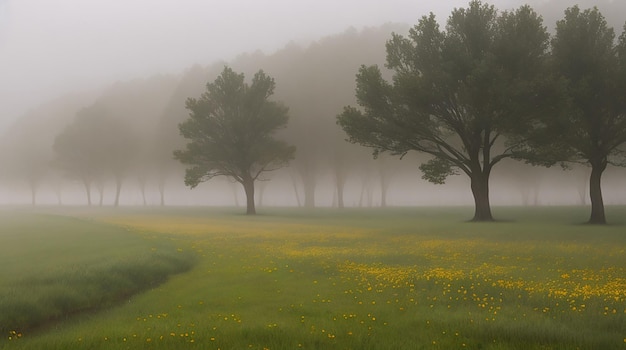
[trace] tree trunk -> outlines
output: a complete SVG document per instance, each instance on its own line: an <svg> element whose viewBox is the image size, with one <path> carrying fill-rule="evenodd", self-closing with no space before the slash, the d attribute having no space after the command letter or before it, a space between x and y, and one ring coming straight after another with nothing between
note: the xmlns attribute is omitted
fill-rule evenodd
<svg viewBox="0 0 626 350"><path fill-rule="evenodd" d="M587 187L588 181L585 181L579 185L578 188L579 199L580 199L579 203L581 206L585 206L587 201L586 202L588 192Z"/></svg>
<svg viewBox="0 0 626 350"><path fill-rule="evenodd" d="M337 180L337 185L336 183L337 191L337 204L338 208L344 208L344 186L345 180L344 182L342 178L342 181Z"/></svg>
<svg viewBox="0 0 626 350"><path fill-rule="evenodd" d="M366 187L362 186L359 199L358 206L359 207L363 207L363 202L365 190L365 188Z"/></svg>
<svg viewBox="0 0 626 350"><path fill-rule="evenodd" d="M380 206L384 208L387 206L386 200L387 194L387 190L385 187L381 187L381 199Z"/></svg>
<svg viewBox="0 0 626 350"><path fill-rule="evenodd" d="M103 201L104 189L104 185L102 184L98 184L97 187L98 187L99 195L99 206L103 206Z"/></svg>
<svg viewBox="0 0 626 350"><path fill-rule="evenodd" d="M601 187L601 177L603 172L606 168L607 164L606 160L601 160L603 161L592 162L592 167L589 184L591 207L591 215L588 223L593 224L606 224L605 212Z"/></svg>
<svg viewBox="0 0 626 350"><path fill-rule="evenodd" d="M307 208L314 208L315 206L315 190L316 184L314 179L310 178L303 178L304 182L303 184L304 186L304 207Z"/></svg>
<svg viewBox="0 0 626 350"><path fill-rule="evenodd" d="M292 172L291 175L291 177L295 195L298 207L300 207L302 206L298 189L297 182L295 177Z"/></svg>
<svg viewBox="0 0 626 350"><path fill-rule="evenodd" d="M122 183L122 178L120 177L116 177L116 194L114 204L115 208L119 206L119 200L121 191Z"/></svg>
<svg viewBox="0 0 626 350"><path fill-rule="evenodd" d="M229 187L230 185L233 192L233 197L235 206L238 207L240 206L238 195L237 186L235 183L229 183Z"/></svg>
<svg viewBox="0 0 626 350"><path fill-rule="evenodd" d="M31 181L30 183L31 193L31 202L32 206L36 206L36 197L37 185L35 182Z"/></svg>
<svg viewBox="0 0 626 350"><path fill-rule="evenodd" d="M587 188L589 181L588 181L590 174L586 171L581 175L583 175L579 183L578 190L580 201L580 205L585 206L587 203L587 196L589 192Z"/></svg>
<svg viewBox="0 0 626 350"><path fill-rule="evenodd" d="M526 185L522 185L521 189L520 189L522 200L522 205L525 206L529 206L530 202L530 197L531 189Z"/></svg>
<svg viewBox="0 0 626 350"><path fill-rule="evenodd" d="M381 192L381 198L380 207L387 207L387 195L389 187L391 183L391 179L392 175L390 170L386 163L385 158L379 158L378 167L379 176Z"/></svg>
<svg viewBox="0 0 626 350"><path fill-rule="evenodd" d="M160 195L160 206L165 206L165 185L164 181L159 181L158 187Z"/></svg>
<svg viewBox="0 0 626 350"><path fill-rule="evenodd" d="M302 163L298 168L298 172L302 180L304 192L304 208L315 208L315 191L317 183L315 168L313 165L313 161L307 161L306 163Z"/></svg>
<svg viewBox="0 0 626 350"><path fill-rule="evenodd" d="M145 186L142 186L141 189L142 198L143 202L143 206L147 206L147 203L145 190Z"/></svg>
<svg viewBox="0 0 626 350"><path fill-rule="evenodd" d="M87 198L88 206L90 206L92 205L91 198L90 187L91 187L89 182L84 180L83 183L85 187Z"/></svg>
<svg viewBox="0 0 626 350"><path fill-rule="evenodd" d="M380 206L382 207L386 207L387 205L387 196L388 190L390 183L389 179L386 175L385 177L381 177L381 201Z"/></svg>
<svg viewBox="0 0 626 350"><path fill-rule="evenodd" d="M341 159L340 160L336 154L335 161L333 170L335 178L336 192L335 191L336 196L337 204L336 202L338 208L344 208L344 189L346 181L346 172L344 168L344 165Z"/></svg>
<svg viewBox="0 0 626 350"><path fill-rule="evenodd" d="M261 181L260 183L259 181L259 186L257 186L258 191L257 200L258 201L257 205L258 207L262 207L263 205L263 197L266 184Z"/></svg>
<svg viewBox="0 0 626 350"><path fill-rule="evenodd" d="M249 215L255 215L256 213L255 207L254 192L254 181L251 176L247 176L243 179L242 183L245 192L247 203L247 209L246 214Z"/></svg>
<svg viewBox="0 0 626 350"><path fill-rule="evenodd" d="M362 207L366 205L371 207L372 197L370 188L371 186L370 169L366 168L363 168L361 174L361 186L362 184L361 191L359 201L359 207Z"/></svg>
<svg viewBox="0 0 626 350"><path fill-rule="evenodd" d="M475 214L472 221L493 221L493 219L490 207L489 194L489 172L482 172L478 171L471 174L471 188L475 203Z"/></svg>
<svg viewBox="0 0 626 350"><path fill-rule="evenodd" d="M146 193L145 194L147 178L140 176L138 179L143 202L143 206L147 206Z"/></svg>

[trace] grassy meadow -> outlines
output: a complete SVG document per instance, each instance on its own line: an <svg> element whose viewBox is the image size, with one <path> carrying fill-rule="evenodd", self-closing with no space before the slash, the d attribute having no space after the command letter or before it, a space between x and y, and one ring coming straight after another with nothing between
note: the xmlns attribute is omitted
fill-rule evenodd
<svg viewBox="0 0 626 350"><path fill-rule="evenodd" d="M165 281L169 275L189 270L193 265L196 255L181 252L162 238L130 234L127 229L72 218L19 212L1 212L0 220L0 332L8 335L8 340L15 340L32 331L47 329L74 315L86 312L94 312L119 303L131 296Z"/></svg>
<svg viewBox="0 0 626 350"><path fill-rule="evenodd" d="M579 224L587 219L587 208L540 208L496 208L493 213L502 221L494 223L469 223L471 208L421 208L314 210L263 208L257 217L246 217L236 208L133 208L120 210L64 211L53 209L44 214L4 214L0 223L0 324L4 333L0 348L13 349L300 349L626 349L626 207L608 207L609 226L599 227ZM4 310L30 310L24 303L51 295L57 289L71 290L77 295L96 295L104 301L101 307L90 306L45 316L43 326L22 329L5 323ZM127 270L159 276L125 293L113 292ZM39 286L54 288L37 292Z"/></svg>

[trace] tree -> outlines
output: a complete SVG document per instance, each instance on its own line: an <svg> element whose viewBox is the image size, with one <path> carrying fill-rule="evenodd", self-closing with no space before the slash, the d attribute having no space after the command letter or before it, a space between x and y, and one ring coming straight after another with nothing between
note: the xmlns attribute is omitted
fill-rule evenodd
<svg viewBox="0 0 626 350"><path fill-rule="evenodd" d="M470 178L475 204L474 221L493 221L489 200L489 178L492 168L503 159L511 156L513 137L505 145L504 136L516 134L541 105L536 93L541 84L549 37L540 17L527 5L515 11L498 14L495 8L480 1L472 1L467 9L455 9L449 17L445 31L441 31L433 15L423 17L415 27L410 30L408 39L395 33L387 44L387 67L394 72L392 84L384 80L381 71L377 66L361 67L357 76L356 98L361 108L347 106L338 117L338 123L349 136L349 141L373 148L375 157L380 151L402 156L411 151L425 152L434 158L420 166L424 179L439 184L443 184L448 176L463 172Z"/></svg>
<svg viewBox="0 0 626 350"><path fill-rule="evenodd" d="M0 158L3 165L2 174L3 180L18 180L26 182L30 188L31 192L31 204L35 207L37 192L40 186L50 174L50 163L52 154L48 140L42 135L39 124L19 122L11 128L10 132L3 135Z"/></svg>
<svg viewBox="0 0 626 350"><path fill-rule="evenodd" d="M119 197L124 176L134 161L136 151L133 136L124 123L110 116L108 109L101 104L97 103L78 112L73 123L69 125L56 137L53 148L56 153L55 164L66 172L68 176L78 178L83 184L86 191L88 205L91 205L91 186L95 181L98 186L100 194L100 204L102 206L104 185L107 176L112 175L116 183L115 207L119 204Z"/></svg>
<svg viewBox="0 0 626 350"><path fill-rule="evenodd" d="M94 127L90 120L95 119L103 118L103 110L97 106L90 106L92 107L82 109L77 113L75 121L64 129L56 138L54 142L53 149L56 154L55 165L65 171L67 176L80 180L85 188L88 206L92 204L91 197L91 186L94 181L103 170L98 160L98 149L92 141L97 138L99 131Z"/></svg>
<svg viewBox="0 0 626 350"><path fill-rule="evenodd" d="M554 72L562 81L566 104L561 113L546 116L536 124L544 126L536 130L537 140L531 152L539 155L539 159L545 166L560 162L584 163L592 168L589 178L589 192L591 204L591 214L588 222L594 224L605 224L606 220L601 185L601 177L608 165L624 165L624 151L619 149L626 143L626 100L623 95L626 90L626 34L622 34L616 44L614 32L597 8L581 11L577 5L565 10L565 17L557 22L556 33L551 43L552 49L551 61Z"/></svg>
<svg viewBox="0 0 626 350"><path fill-rule="evenodd" d="M168 182L183 178L183 165L172 157L172 150L181 148L185 146L185 140L180 134L178 125L188 118L188 112L185 108L185 101L188 96L197 95L201 94L206 87L207 76L217 76L223 66L215 64L206 69L198 65L195 65L185 71L178 85L174 90L165 106L159 114L159 119L155 133L155 137L148 143L148 148L154 154L151 158L155 171L157 187L160 195L160 206L166 206L165 193Z"/></svg>
<svg viewBox="0 0 626 350"><path fill-rule="evenodd" d="M108 121L105 127L100 129L106 139L101 145L105 148L103 153L104 157L103 161L114 179L116 185L116 189L114 202L114 206L119 206L121 190L124 179L128 176L130 171L138 157L138 143L134 134L119 120L112 119Z"/></svg>
<svg viewBox="0 0 626 350"><path fill-rule="evenodd" d="M281 104L267 99L274 93L275 81L261 70L256 73L250 85L244 83L244 75L236 73L226 66L220 76L212 83L207 84L207 90L199 99L189 98L185 104L190 113L190 118L179 125L181 135L190 140L185 149L175 151L173 156L184 164L192 166L186 169L185 184L193 189L200 183L217 176L227 176L242 184L247 198L247 214L255 214L254 183L263 173L281 168L293 159L295 148L271 136L278 129L286 126L288 119L288 108Z"/></svg>
<svg viewBox="0 0 626 350"><path fill-rule="evenodd" d="M157 75L144 79L136 79L115 83L98 98L98 103L106 107L109 117L119 124L119 131L116 135L108 136L117 140L115 147L127 149L124 153L115 156L112 160L109 169L116 183L116 198L115 203L119 203L122 182L130 178L137 179L144 203L147 204L145 193L147 183L159 177L159 157L163 149L167 149L165 157L169 163L174 163L170 152L176 147L171 146L168 138L159 134L161 126L160 119L179 82L179 78L165 75ZM175 136L178 134L177 123L168 124L168 132ZM180 98L176 100L179 105L183 105Z"/></svg>

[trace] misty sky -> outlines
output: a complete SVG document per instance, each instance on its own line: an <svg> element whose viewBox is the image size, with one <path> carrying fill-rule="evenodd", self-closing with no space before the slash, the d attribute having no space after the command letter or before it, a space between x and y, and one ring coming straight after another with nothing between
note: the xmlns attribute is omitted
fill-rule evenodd
<svg viewBox="0 0 626 350"><path fill-rule="evenodd" d="M29 109L48 100L79 89L100 87L116 81L148 76L159 73L177 73L197 62L204 65L220 59L228 60L241 53L260 49L268 54L292 41L303 43L343 31L349 27L377 26L387 22L400 22L415 24L420 17L430 11L435 12L442 22L453 7L466 7L468 0L417 1L413 0L225 0L220 1L208 0L0 0L0 129ZM501 9L508 8L513 1L502 0L493 2Z"/></svg>

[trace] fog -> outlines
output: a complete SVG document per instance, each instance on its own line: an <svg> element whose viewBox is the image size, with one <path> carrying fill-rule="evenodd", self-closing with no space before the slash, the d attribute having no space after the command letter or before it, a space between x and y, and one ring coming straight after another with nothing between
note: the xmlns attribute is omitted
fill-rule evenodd
<svg viewBox="0 0 626 350"><path fill-rule="evenodd" d="M0 131L4 135L1 141L0 204L86 204L85 187L89 182L92 204L113 205L121 185L120 205L246 205L241 186L224 179L214 179L191 191L183 185L183 167L172 159L172 151L184 145L176 126L187 117L184 100L201 94L206 83L213 80L226 64L250 77L261 68L277 80L275 100L282 101L291 109L289 127L278 135L297 147L296 157L289 167L270 175L256 186L258 205L346 206L421 205L468 205L473 203L466 176L456 176L440 187L421 180L418 166L426 157L413 153L401 160L386 156L373 160L369 149L346 143L344 134L334 121L343 106L354 103L354 77L360 64L385 64L385 43L393 32L405 33L421 16L433 11L443 24L452 8L467 6L467 1L422 2L405 0L381 1L233 1L223 2L192 0L158 1L0 0ZM496 167L491 182L492 202L497 205L554 205L586 203L587 168L577 167L567 172L557 168L545 169L512 162ZM97 106L124 125L102 139L114 146L126 145L103 158L88 171L98 173L87 178L59 165L54 143L62 133L68 133L81 110ZM623 169L609 168L603 179L607 204L626 203L626 174ZM582 8L597 4L618 33L623 25L621 2L599 1L580 1ZM545 25L550 29L568 5L567 1L530 1L545 18ZM519 6L523 1L492 1L501 11ZM90 138L96 145L100 132Z"/></svg>
<svg viewBox="0 0 626 350"><path fill-rule="evenodd" d="M194 64L206 64L221 59L228 60L244 52L260 50L271 52L291 41L306 43L343 30L350 26L358 28L392 22L412 23L427 11L445 14L453 6L462 6L466 1L448 1L426 6L421 2L405 0L381 1L298 1L296 6L292 1L281 0L259 1L240 0L232 1L212 1L192 0L170 1L138 0L123 1L37 0L0 0L0 95L2 99L0 114L4 126L31 107L51 98L81 89L94 88L117 81L149 76L158 73L176 73Z"/></svg>

